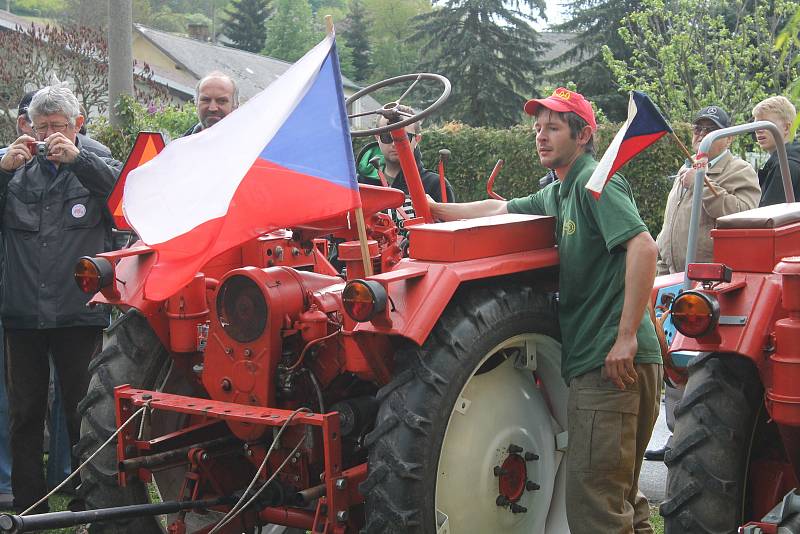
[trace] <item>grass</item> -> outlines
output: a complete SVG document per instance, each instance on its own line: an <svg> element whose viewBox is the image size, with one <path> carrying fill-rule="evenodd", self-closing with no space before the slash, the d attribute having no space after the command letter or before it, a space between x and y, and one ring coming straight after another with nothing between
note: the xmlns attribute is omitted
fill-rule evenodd
<svg viewBox="0 0 800 534"><path fill-rule="evenodd" d="M664 527L663 518L659 515L658 506L651 506L650 511L651 511L650 516L651 525L653 526L654 534L664 534Z"/></svg>

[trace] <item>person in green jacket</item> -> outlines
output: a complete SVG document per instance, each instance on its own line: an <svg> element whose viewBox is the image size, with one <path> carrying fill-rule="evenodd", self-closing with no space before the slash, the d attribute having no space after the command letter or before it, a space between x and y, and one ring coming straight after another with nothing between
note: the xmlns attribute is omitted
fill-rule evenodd
<svg viewBox="0 0 800 534"><path fill-rule="evenodd" d="M536 147L542 165L554 171L557 180L532 195L507 202L493 199L461 204L429 203L433 216L444 221L510 213L549 215L556 217L556 239L560 254L559 319L562 336L562 375L569 385L566 484L567 516L571 533L651 533L648 501L638 488L638 479L644 453L658 414L660 388L663 376L660 346L646 307L655 276L657 248L640 217L628 182L617 173L610 179L598 200L584 187L597 164L592 155L596 122L591 105L578 93L559 87L550 98L528 100L524 110L535 117Z"/></svg>
<svg viewBox="0 0 800 534"><path fill-rule="evenodd" d="M390 134L390 132L375 136L375 141L368 144L361 149L356 158L359 183L374 185L383 185L376 169L370 162L375 157L379 158L379 166L389 186L398 189L406 193L407 199L404 208L410 214L410 202L408 198L409 191L406 179L400 166L399 158ZM419 144L422 138L421 131L421 120L405 127L415 157L416 165L420 175L425 192L438 202L442 201L440 175L425 168L422 162ZM448 203L456 200L450 184L447 180L445 184ZM407 106L399 105L398 110L405 113L414 114L413 109ZM381 127L387 125L387 120L380 116L375 127Z"/></svg>

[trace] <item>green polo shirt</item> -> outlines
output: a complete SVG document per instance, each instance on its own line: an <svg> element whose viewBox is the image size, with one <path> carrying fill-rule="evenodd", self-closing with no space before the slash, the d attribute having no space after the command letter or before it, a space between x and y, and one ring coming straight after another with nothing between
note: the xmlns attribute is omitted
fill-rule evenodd
<svg viewBox="0 0 800 534"><path fill-rule="evenodd" d="M588 153L576 160L565 179L556 181L530 196L509 201L507 206L510 213L540 214L556 216L556 239L559 249L560 262L559 317L562 334L562 374L567 383L575 377L602 366L608 353L616 340L624 299L626 250L621 245L647 229L638 212L629 183L616 173L606 185L600 198L596 200L585 186L597 163ZM635 363L661 363L660 346L649 314L645 312L637 333L638 350Z"/></svg>

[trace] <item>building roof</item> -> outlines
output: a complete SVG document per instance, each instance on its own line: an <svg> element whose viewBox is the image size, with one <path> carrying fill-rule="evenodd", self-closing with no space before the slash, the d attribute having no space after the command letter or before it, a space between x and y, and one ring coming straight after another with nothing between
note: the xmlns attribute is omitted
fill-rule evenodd
<svg viewBox="0 0 800 534"><path fill-rule="evenodd" d="M17 16L8 11L0 10L0 29L12 30L16 31L17 27L30 27L32 23L24 18Z"/></svg>
<svg viewBox="0 0 800 534"><path fill-rule="evenodd" d="M168 72L164 69L153 68L157 75L171 80L184 87L189 86L193 95L195 83L209 72L217 70L224 72L236 80L243 100L249 99L275 80L292 65L289 62L237 49L179 36L140 25L135 23L134 29L174 62L179 70ZM343 77L343 86L354 91L360 87Z"/></svg>

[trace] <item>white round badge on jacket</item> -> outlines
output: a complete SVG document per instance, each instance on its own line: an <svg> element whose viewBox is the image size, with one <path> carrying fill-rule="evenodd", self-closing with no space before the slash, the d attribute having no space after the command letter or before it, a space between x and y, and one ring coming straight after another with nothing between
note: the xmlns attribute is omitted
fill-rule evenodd
<svg viewBox="0 0 800 534"><path fill-rule="evenodd" d="M71 213L74 218L82 218L86 213L86 207L82 204L77 204L72 207Z"/></svg>

